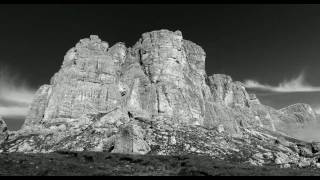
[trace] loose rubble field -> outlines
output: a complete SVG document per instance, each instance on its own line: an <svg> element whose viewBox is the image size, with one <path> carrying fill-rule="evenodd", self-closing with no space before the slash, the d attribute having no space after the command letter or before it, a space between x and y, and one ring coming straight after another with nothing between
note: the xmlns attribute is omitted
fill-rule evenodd
<svg viewBox="0 0 320 180"><path fill-rule="evenodd" d="M287 175L298 176L320 175L320 171L312 168L280 168L277 166L264 166L262 167L252 166L248 164L216 160L203 156L167 156L145 155L134 155L118 154L98 152L54 152L56 153L42 154L4 153L0 154L0 176L8 175L12 176L17 175L31 175L42 176L69 175L112 176L156 176L160 175L169 176L182 176L186 175L199 176L240 176L238 175L254 176L261 175L266 176L270 175L283 176Z"/></svg>

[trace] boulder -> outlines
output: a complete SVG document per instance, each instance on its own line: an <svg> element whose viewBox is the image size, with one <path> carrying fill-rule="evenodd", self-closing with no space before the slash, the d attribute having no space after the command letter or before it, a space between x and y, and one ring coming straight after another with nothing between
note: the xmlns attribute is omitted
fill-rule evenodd
<svg viewBox="0 0 320 180"><path fill-rule="evenodd" d="M313 153L317 153L320 152L320 142L316 142L314 141L311 143L312 147L312 151Z"/></svg>
<svg viewBox="0 0 320 180"><path fill-rule="evenodd" d="M113 153L118 153L137 154L144 154L148 153L151 150L149 146L146 141L144 141L145 132L139 125L130 123L122 127L121 126L120 135L115 139Z"/></svg>

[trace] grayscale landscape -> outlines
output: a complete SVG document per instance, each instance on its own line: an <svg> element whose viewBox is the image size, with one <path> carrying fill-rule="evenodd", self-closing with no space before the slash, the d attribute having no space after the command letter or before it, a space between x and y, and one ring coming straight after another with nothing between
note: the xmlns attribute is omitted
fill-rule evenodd
<svg viewBox="0 0 320 180"><path fill-rule="evenodd" d="M301 70L296 77L282 81L278 85L263 83L255 78L239 78L223 73L208 73L208 54L206 50L182 31L175 29L159 28L137 34L138 39L130 46L123 42L110 43L96 34L80 37L75 44L64 50L66 55L53 58L59 60L60 68L52 75L50 80L36 89L26 83L14 83L14 77L2 67L0 79L0 121L0 175L111 175L115 176L138 175L142 176L175 175L209 176L226 175L299 175L320 175L320 116L319 112L320 102L319 96L320 88L306 82L306 72ZM253 61L259 64L259 60Z"/></svg>

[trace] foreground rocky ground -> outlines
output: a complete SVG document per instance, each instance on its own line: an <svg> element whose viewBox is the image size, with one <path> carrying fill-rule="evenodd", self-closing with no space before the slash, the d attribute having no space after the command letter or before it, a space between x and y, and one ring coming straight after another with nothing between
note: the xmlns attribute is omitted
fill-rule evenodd
<svg viewBox="0 0 320 180"><path fill-rule="evenodd" d="M107 176L110 175L115 176L119 175L128 176L134 175L143 176L149 175L156 176L160 175L181 176L185 175L202 176L226 176L247 175L251 176L264 175L264 176L273 175L279 176L290 175L295 176L320 175L320 171L313 168L280 168L275 165L264 166L262 167L253 166L243 163L237 163L212 159L205 156L170 156L148 155L138 155L118 154L98 152L61 152L41 154L4 153L0 155L0 175L39 175L43 176L60 175L103 175Z"/></svg>

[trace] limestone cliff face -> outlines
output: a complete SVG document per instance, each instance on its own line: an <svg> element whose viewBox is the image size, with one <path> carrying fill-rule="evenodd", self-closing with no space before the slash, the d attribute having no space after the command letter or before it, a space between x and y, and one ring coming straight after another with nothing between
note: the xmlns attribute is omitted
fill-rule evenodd
<svg viewBox="0 0 320 180"><path fill-rule="evenodd" d="M143 34L142 38L139 41L133 48L126 48L123 44L119 43L108 49L107 43L100 40L97 36L93 36L89 39L83 39L73 48L66 55L63 64L59 72L55 74L51 81L51 84L42 86L36 94L36 97L29 113L25 126L32 124L44 124L79 118L84 115L105 113L111 110L118 109L124 112L129 112L134 116L144 116L148 118L154 115L163 115L174 116L176 120L182 122L203 124L205 96L210 96L210 91L208 87L205 83L205 71L204 67L205 61L205 54L201 47L191 42L183 40L181 32L172 32L163 30Z"/></svg>
<svg viewBox="0 0 320 180"><path fill-rule="evenodd" d="M100 112L106 112L119 106L121 95L119 91L119 73L120 65L124 60L126 48L121 44L117 44L114 46L109 48L107 43L102 41L96 36L90 36L90 39L83 39L73 48L69 50L65 56L61 69L52 77L50 85L43 85L38 91L26 121L26 125L42 124L47 125L54 123L64 122L68 119L74 119L82 117L84 115L96 114Z"/></svg>
<svg viewBox="0 0 320 180"><path fill-rule="evenodd" d="M234 82L229 75L217 74L207 76L205 69L205 52L199 45L184 39L180 31L159 30L142 34L142 36L133 47L126 47L124 43L117 43L110 47L107 42L100 40L98 36L93 35L80 41L66 53L61 68L52 78L50 84L41 86L36 94L22 129L17 132L11 134L1 150L8 152L48 152L60 150L89 151L107 151L111 152L144 154L148 153L165 154L197 153L220 157L225 156L224 150L230 153L236 148L237 140L232 145L225 142L220 142L219 138L241 137L248 140L246 147L254 148L249 137L260 134L254 130L261 129L286 132L287 128L283 128L284 118L291 116L292 112L306 112L307 107L292 107L279 111L261 104L254 94L248 94L241 82ZM274 140L266 135L262 135L267 139L260 143L268 142L272 144ZM310 114L300 114L308 119Z"/></svg>
<svg viewBox="0 0 320 180"><path fill-rule="evenodd" d="M64 145L63 149L83 149L88 146L92 149L99 150L112 147L114 151L121 152L127 146L143 146L142 151L148 151L149 145L145 141L145 136L135 136L134 141L125 135L128 129L129 134L136 134L136 121L150 122L167 120L171 123L212 128L220 126L231 134L241 134L241 128L257 127L261 123L256 120L253 112L250 108L255 101L251 100L241 83L232 81L231 77L217 74L207 77L205 70L205 52L199 45L184 39L180 31L159 30L145 33L132 48L128 48L122 43L117 43L111 47L105 42L93 35L80 41L66 53L61 68L52 78L50 84L41 86L37 92L23 127L17 134L35 133L43 135L47 138L45 142L47 151L61 148L59 144ZM25 150L25 146L16 145L17 151ZM79 138L75 140L63 142L67 139L72 137ZM130 147L130 152L137 151Z"/></svg>
<svg viewBox="0 0 320 180"><path fill-rule="evenodd" d="M174 117L175 121L196 124L203 124L204 112L204 95L209 94L209 90L205 83L204 73L205 53L201 47L188 41L184 41L180 31L172 32L166 30L162 30L143 34L142 37L131 50L123 67L125 69L121 78L123 83L131 90L128 95L127 106L128 110L135 116L143 116L150 117L153 115L161 115Z"/></svg>
<svg viewBox="0 0 320 180"><path fill-rule="evenodd" d="M214 126L224 123L230 131L236 133L239 129L239 122L234 121L235 117L242 113L233 113L233 109L238 105L242 108L248 108L249 97L241 83L234 83L229 76L214 75L207 78L205 71L205 52L201 47L190 41L183 39L181 32L177 31L160 30L143 34L141 39L131 48L126 48L124 44L119 43L109 48L107 43L102 41L96 36L81 40L76 46L68 51L65 57L60 71L54 75L50 85L45 85L40 88L32 105L24 127L36 125L43 125L47 127L63 124L70 126L86 122L79 119L89 115L101 114L115 111L119 114L129 114L136 118L150 118L156 116L165 116L172 117L175 122L197 125ZM245 122L248 117L243 117Z"/></svg>

